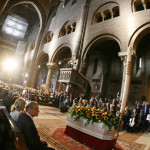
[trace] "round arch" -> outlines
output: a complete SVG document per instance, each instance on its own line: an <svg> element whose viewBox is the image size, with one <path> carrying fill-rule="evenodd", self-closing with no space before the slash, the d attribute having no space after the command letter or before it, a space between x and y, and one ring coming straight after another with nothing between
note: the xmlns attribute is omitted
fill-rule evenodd
<svg viewBox="0 0 150 150"><path fill-rule="evenodd" d="M70 49L71 55L72 57L72 54L71 45L67 43L60 45L55 51L52 56L50 60L50 62L52 62L58 60L59 55L66 49Z"/></svg>
<svg viewBox="0 0 150 150"><path fill-rule="evenodd" d="M86 59L88 53L95 47L101 43L108 40L112 40L117 42L121 50L122 48L121 41L119 40L120 39L115 36L110 34L104 34L99 36L98 36L91 40L85 49L83 55L82 56L82 60L80 61L84 62Z"/></svg>
<svg viewBox="0 0 150 150"><path fill-rule="evenodd" d="M135 72L137 81L138 80L141 80L143 84L144 83L148 83L140 87L142 89L139 93L138 97L144 97L149 100L150 96L149 91L150 93L150 86L149 82L150 80L149 75L150 77L149 70L149 64L148 66L150 59L150 54L149 50L150 46L149 42L150 36L150 22L148 22L138 27L134 32L130 38L129 43L128 41L128 46L129 46L133 47L133 51L134 51L137 57L137 59L135 61L135 68L136 72ZM136 101L136 98L132 98L132 100ZM141 63L141 65L139 68L139 63ZM147 42L148 44L148 45L146 44Z"/></svg>
<svg viewBox="0 0 150 150"><path fill-rule="evenodd" d="M99 92L103 94L103 96L114 96L116 91L114 91L116 90L120 90L121 72L122 65L121 60L118 56L118 53L122 47L120 40L116 36L109 34L105 34L98 36L91 40L84 51L81 62L80 71L87 79L89 81L91 88L92 86L91 95L96 96ZM117 87L113 90L108 91L107 86L108 85L110 89L113 89L114 84ZM94 87L97 86L97 88Z"/></svg>
<svg viewBox="0 0 150 150"><path fill-rule="evenodd" d="M43 27L43 25L46 19L46 16L44 10L37 1L33 0L28 0L20 1L20 0L16 3L10 3L12 2L8 3L8 4L5 9L2 16L5 16L1 19L4 19L7 13L8 11L9 13L9 9L10 10L14 7L21 4L31 4L37 12L38 16L39 16L40 24L40 31Z"/></svg>
<svg viewBox="0 0 150 150"><path fill-rule="evenodd" d="M36 65L41 64L45 57L47 57L49 62L49 57L48 53L42 52L38 57L36 61Z"/></svg>
<svg viewBox="0 0 150 150"><path fill-rule="evenodd" d="M48 71L47 64L49 60L49 55L47 53L43 52L38 56L38 57L35 64L35 71L34 78L32 79L34 79L33 83L33 87L36 87L37 86L40 73L41 70L43 65L44 65L44 69L46 67ZM47 75L48 74L45 74L45 78ZM42 84L42 83L43 82L39 83ZM45 81L46 83L46 80Z"/></svg>
<svg viewBox="0 0 150 150"><path fill-rule="evenodd" d="M137 46L140 41L146 34L150 33L150 22L148 22L144 24L135 30L135 31L132 35L129 41L128 46L129 48L129 46L133 47L133 51L136 53Z"/></svg>

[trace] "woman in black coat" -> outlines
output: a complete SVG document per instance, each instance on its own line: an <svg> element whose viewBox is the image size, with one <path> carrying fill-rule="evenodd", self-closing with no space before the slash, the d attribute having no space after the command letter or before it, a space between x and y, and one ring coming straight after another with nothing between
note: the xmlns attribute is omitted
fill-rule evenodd
<svg viewBox="0 0 150 150"><path fill-rule="evenodd" d="M139 122L139 114L137 113L137 109L135 108L134 107L133 112L129 120L129 123L128 130L126 131L131 132L129 131L133 132L138 130L137 129L139 124L138 120Z"/></svg>

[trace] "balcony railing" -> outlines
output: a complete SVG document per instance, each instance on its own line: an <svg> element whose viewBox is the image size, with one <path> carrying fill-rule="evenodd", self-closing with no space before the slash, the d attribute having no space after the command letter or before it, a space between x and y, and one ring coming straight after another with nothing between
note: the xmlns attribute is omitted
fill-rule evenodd
<svg viewBox="0 0 150 150"><path fill-rule="evenodd" d="M84 93L87 93L89 91L90 87L88 80L81 74L77 71L71 68L61 68L60 70L60 74L59 79L58 81L62 83L67 83L71 85L75 85L79 87L83 90Z"/></svg>

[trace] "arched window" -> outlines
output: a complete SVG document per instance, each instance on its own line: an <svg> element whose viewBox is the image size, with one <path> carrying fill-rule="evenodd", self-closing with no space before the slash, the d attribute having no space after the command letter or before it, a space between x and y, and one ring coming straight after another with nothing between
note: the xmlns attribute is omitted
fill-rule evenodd
<svg viewBox="0 0 150 150"><path fill-rule="evenodd" d="M138 67L140 70L141 66L141 59L142 61L141 57L139 57L138 62Z"/></svg>
<svg viewBox="0 0 150 150"><path fill-rule="evenodd" d="M91 24L98 24L96 23L102 22L106 20L111 19L111 18L116 17L120 15L119 8L119 4L118 4L115 2L108 2L98 7L94 13L94 15L93 15Z"/></svg>
<svg viewBox="0 0 150 150"><path fill-rule="evenodd" d="M136 0L134 3L135 12L138 11L144 10L144 8L142 2L140 0Z"/></svg>
<svg viewBox="0 0 150 150"><path fill-rule="evenodd" d="M77 1L78 0L73 0L71 5L74 5Z"/></svg>
<svg viewBox="0 0 150 150"><path fill-rule="evenodd" d="M105 10L103 13L105 16L104 20L112 19L111 18L111 14L109 9Z"/></svg>
<svg viewBox="0 0 150 150"><path fill-rule="evenodd" d="M76 27L76 22L73 22L76 20L70 20L66 22L62 27L59 33L59 34L58 38L66 35L72 33L70 32L74 32Z"/></svg>
<svg viewBox="0 0 150 150"><path fill-rule="evenodd" d="M119 15L119 6L116 6L112 9L113 13L113 18L120 16Z"/></svg>
<svg viewBox="0 0 150 150"><path fill-rule="evenodd" d="M47 39L45 38L44 38L42 43L43 45L47 43Z"/></svg>
<svg viewBox="0 0 150 150"><path fill-rule="evenodd" d="M52 41L53 35L54 34L50 32L52 31L48 31L45 36L43 40L42 44L45 44Z"/></svg>
<svg viewBox="0 0 150 150"><path fill-rule="evenodd" d="M47 43L51 41L51 34L50 31L47 35Z"/></svg>
<svg viewBox="0 0 150 150"><path fill-rule="evenodd" d="M76 27L76 23L75 21L72 25L72 32L75 32Z"/></svg>
<svg viewBox="0 0 150 150"><path fill-rule="evenodd" d="M137 60L136 69L138 73L139 69L141 69L142 63L142 61L141 56L138 56Z"/></svg>
<svg viewBox="0 0 150 150"><path fill-rule="evenodd" d="M71 32L71 25L67 26L67 34L70 34Z"/></svg>
<svg viewBox="0 0 150 150"><path fill-rule="evenodd" d="M99 12L95 15L94 24L101 22L102 22L103 19L101 13Z"/></svg>
<svg viewBox="0 0 150 150"><path fill-rule="evenodd" d="M59 37L61 37L65 35L66 35L66 31L65 27L63 27L60 32Z"/></svg>

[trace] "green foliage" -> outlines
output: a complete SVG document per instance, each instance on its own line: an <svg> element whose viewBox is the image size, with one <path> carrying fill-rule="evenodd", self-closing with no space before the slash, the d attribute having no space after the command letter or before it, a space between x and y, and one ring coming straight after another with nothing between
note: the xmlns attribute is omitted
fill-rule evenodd
<svg viewBox="0 0 150 150"><path fill-rule="evenodd" d="M79 121L81 117L82 118L83 118L87 120L85 124L85 126L89 124L91 121L92 125L94 123L98 123L102 122L103 124L109 128L110 131L113 126L114 126L115 129L119 128L118 127L118 123L119 123L117 119L114 115L113 113L101 110L102 109L97 109L93 108L86 106L88 107L80 106L73 106L75 107L70 107L68 113L69 114L70 114L72 118L73 116L75 121Z"/></svg>

